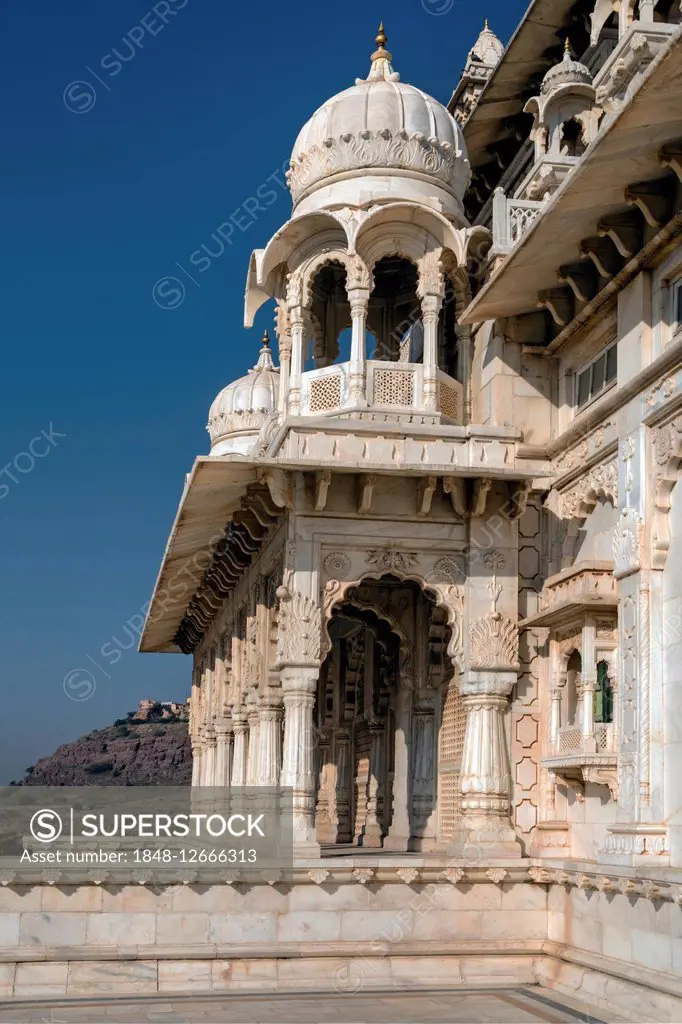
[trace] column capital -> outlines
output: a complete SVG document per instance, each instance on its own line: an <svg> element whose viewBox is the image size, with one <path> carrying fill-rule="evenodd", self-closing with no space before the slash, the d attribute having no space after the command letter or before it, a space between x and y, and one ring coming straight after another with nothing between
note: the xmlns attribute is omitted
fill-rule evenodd
<svg viewBox="0 0 682 1024"><path fill-rule="evenodd" d="M317 689L319 674L319 665L283 665L281 670L282 690L285 705L288 699L299 696L304 697L309 696L314 697Z"/></svg>
<svg viewBox="0 0 682 1024"><path fill-rule="evenodd" d="M360 316L366 314L368 309L370 294L369 288L361 287L356 287L347 289L348 300L351 310L351 314L355 316Z"/></svg>
<svg viewBox="0 0 682 1024"><path fill-rule="evenodd" d="M506 701L518 679L517 671L511 670L469 669L463 673L460 679L460 692L463 698L475 696L484 697L503 697Z"/></svg>
<svg viewBox="0 0 682 1024"><path fill-rule="evenodd" d="M247 721L247 716L246 709L242 706L238 706L233 709L232 718L234 732L243 732L248 728Z"/></svg>
<svg viewBox="0 0 682 1024"><path fill-rule="evenodd" d="M437 321L441 309L443 304L443 300L441 296L429 294L424 296L421 301L421 305L422 317L425 324Z"/></svg>
<svg viewBox="0 0 682 1024"><path fill-rule="evenodd" d="M232 735L233 731L233 723L231 718L223 717L224 718L217 719L215 723L215 733L218 738Z"/></svg>

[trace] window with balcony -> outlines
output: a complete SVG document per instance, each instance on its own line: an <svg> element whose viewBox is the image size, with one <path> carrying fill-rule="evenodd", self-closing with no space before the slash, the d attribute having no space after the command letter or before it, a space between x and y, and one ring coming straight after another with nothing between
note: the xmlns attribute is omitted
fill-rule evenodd
<svg viewBox="0 0 682 1024"><path fill-rule="evenodd" d="M574 117L562 123L561 127L560 146L560 151L562 155L574 157L578 157L583 155L586 148L583 136L583 130L582 126Z"/></svg>
<svg viewBox="0 0 682 1024"><path fill-rule="evenodd" d="M589 363L576 373L575 398L575 406L580 411L605 392L617 382L617 343L613 343Z"/></svg>
<svg viewBox="0 0 682 1024"><path fill-rule="evenodd" d="M597 663L597 688L594 694L594 719L595 723L609 724L613 722L613 711L614 697L613 686L609 674L609 666L607 661L603 660Z"/></svg>

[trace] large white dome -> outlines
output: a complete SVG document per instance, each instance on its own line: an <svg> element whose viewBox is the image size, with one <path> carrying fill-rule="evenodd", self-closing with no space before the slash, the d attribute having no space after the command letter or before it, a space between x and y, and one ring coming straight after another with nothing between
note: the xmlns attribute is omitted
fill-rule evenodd
<svg viewBox="0 0 682 1024"><path fill-rule="evenodd" d="M369 194L374 201L407 199L436 198L445 212L458 214L471 175L462 130L447 109L435 99L413 86L401 82L391 66L391 55L385 48L386 38L381 27L369 77L331 98L317 110L299 133L291 157L289 182L297 214L313 207L341 205L364 205ZM321 189L326 190L323 197L317 196L313 204L309 198Z"/></svg>
<svg viewBox="0 0 682 1024"><path fill-rule="evenodd" d="M276 411L279 386L279 370L273 365L268 336L266 331L256 366L243 377L226 386L218 395L211 405L207 427L211 441L211 455L239 454L248 455L251 451L262 427L269 415Z"/></svg>

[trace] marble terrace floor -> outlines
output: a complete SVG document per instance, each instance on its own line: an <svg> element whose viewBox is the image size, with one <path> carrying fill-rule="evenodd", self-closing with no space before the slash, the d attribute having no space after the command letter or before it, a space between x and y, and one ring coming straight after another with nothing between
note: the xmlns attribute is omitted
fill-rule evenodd
<svg viewBox="0 0 682 1024"><path fill-rule="evenodd" d="M600 1011L593 1013L573 1000L546 990L530 988L504 990L476 990L452 992L320 995L224 996L96 999L79 1001L0 1003L0 1024L176 1024L371 1024L477 1024L611 1024L624 1019Z"/></svg>

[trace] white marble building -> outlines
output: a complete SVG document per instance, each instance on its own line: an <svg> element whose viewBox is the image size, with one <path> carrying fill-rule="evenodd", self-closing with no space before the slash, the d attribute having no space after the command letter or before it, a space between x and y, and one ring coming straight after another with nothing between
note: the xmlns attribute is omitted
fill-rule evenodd
<svg viewBox="0 0 682 1024"><path fill-rule="evenodd" d="M292 218L250 259L245 324L274 299L277 367L266 339L253 370L221 391L209 411L210 454L198 457L185 486L142 638L142 651L193 654L191 726L195 786L285 785L295 789L295 869L292 884L150 892L130 886L117 893L73 893L73 903L16 907L19 950L50 928L48 965L19 958L6 978L11 992L112 990L134 982L141 990L323 988L542 983L637 1020L679 1021L682 1006L682 497L675 487L682 460L682 50L679 0L535 0L505 49L486 24L447 108L399 78L381 30L368 76L323 104L297 136L291 159ZM85 919L74 930L69 958L60 950L59 916ZM92 953L89 918L101 949L106 937L118 950L115 965ZM136 958L122 955L116 941L136 942ZM72 952L79 941L89 948L81 963Z"/></svg>

